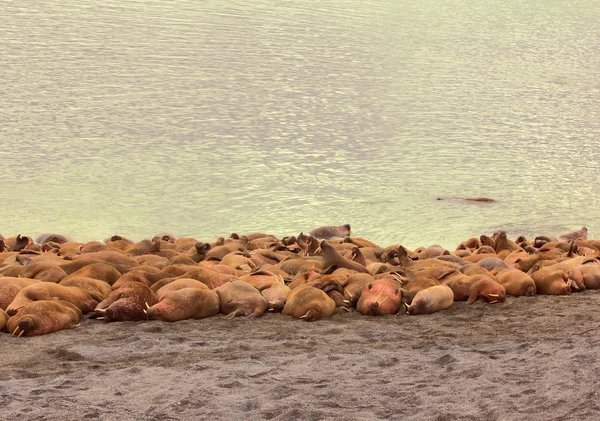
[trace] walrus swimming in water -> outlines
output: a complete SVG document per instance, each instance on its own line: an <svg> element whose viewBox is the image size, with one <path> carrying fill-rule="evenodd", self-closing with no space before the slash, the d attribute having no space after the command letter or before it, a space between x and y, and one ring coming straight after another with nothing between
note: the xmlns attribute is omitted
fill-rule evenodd
<svg viewBox="0 0 600 421"><path fill-rule="evenodd" d="M61 330L77 327L81 321L82 317L81 311L74 305L68 302L60 300L42 300L29 303L18 310L16 314L9 318L6 326L8 332L16 336L33 336L51 333Z"/></svg>
<svg viewBox="0 0 600 421"><path fill-rule="evenodd" d="M351 235L351 227L349 223L344 225L336 226L324 226L316 228L309 233L310 236L320 239L330 239L336 237L346 237Z"/></svg>

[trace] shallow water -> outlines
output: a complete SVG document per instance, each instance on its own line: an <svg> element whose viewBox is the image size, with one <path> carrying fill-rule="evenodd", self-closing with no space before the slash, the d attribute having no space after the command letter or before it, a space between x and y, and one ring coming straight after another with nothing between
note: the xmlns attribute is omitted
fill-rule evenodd
<svg viewBox="0 0 600 421"><path fill-rule="evenodd" d="M399 242L411 247L436 243L451 247L468 237L503 229L514 235L556 234L586 225L592 237L599 236L597 180L600 138L600 9L585 1L559 2L437 1L316 2L224 1L159 1L68 0L41 8L31 0L0 5L0 127L1 133L0 232L6 235L60 231L80 240L101 239L117 232L139 240L162 230L203 240L233 232L265 231L278 235L296 234L320 225L351 223L354 233L384 245ZM498 203L476 204L441 198L491 196Z"/></svg>

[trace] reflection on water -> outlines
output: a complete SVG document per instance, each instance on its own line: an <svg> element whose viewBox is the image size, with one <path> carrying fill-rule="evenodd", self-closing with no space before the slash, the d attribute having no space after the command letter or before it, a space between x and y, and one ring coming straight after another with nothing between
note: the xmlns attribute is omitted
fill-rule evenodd
<svg viewBox="0 0 600 421"><path fill-rule="evenodd" d="M39 9L30 1L6 3L0 11L0 52L2 133L0 191L3 235L60 231L81 240L101 239L116 232L140 239L164 230L201 239L232 232L266 231L280 236L309 230L319 225L351 223L354 233L385 245L400 242L410 247L435 243L452 247L467 237L500 229L528 235L551 234L586 225L593 236L600 232L596 179L600 158L599 72L600 10L581 0L569 3L476 1L382 1L367 3L300 1L293 2L189 1L171 2L152 0L124 4L116 1L69 0ZM436 198L488 196L499 200L493 204L474 204Z"/></svg>

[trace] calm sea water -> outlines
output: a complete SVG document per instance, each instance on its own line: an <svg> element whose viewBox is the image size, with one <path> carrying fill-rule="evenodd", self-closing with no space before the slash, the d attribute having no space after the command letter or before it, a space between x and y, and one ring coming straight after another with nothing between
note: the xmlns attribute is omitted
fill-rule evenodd
<svg viewBox="0 0 600 421"><path fill-rule="evenodd" d="M235 232L265 231L278 235L296 234L322 225L351 223L354 233L382 244L402 243L409 247L438 243L450 247L471 236L503 229L514 235L555 234L586 225L592 237L599 238L600 102L600 7L594 2L467 0L293 1L165 1L67 0L42 5L34 0L3 1L0 10L0 232L6 235L60 231L78 240L102 239L117 232L139 240L160 231L206 239ZM499 202L485 205L436 198L490 196Z"/></svg>

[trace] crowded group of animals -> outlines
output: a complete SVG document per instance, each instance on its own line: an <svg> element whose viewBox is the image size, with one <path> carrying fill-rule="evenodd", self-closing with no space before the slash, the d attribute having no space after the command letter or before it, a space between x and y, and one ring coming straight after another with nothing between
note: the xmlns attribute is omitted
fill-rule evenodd
<svg viewBox="0 0 600 421"><path fill-rule="evenodd" d="M174 321L209 317L221 313L230 317L258 317L268 310L308 321L331 317L336 312L353 311L372 316L395 314L429 314L450 308L455 301L494 303L503 302L506 296L530 296L536 294L564 295L587 289L600 289L600 240L587 240L587 228L554 237L541 236L528 240L522 236L511 241L504 231L472 238L461 243L451 252L438 245L410 250L398 244L381 247L366 239L351 236L350 225L318 227L310 233L280 238L264 233L236 234L208 243L163 233L136 243L117 234L101 242L75 242L60 234L45 234L34 240L28 236L0 237L0 329L16 336L35 336L78 326L85 316L106 322L152 320Z"/></svg>

